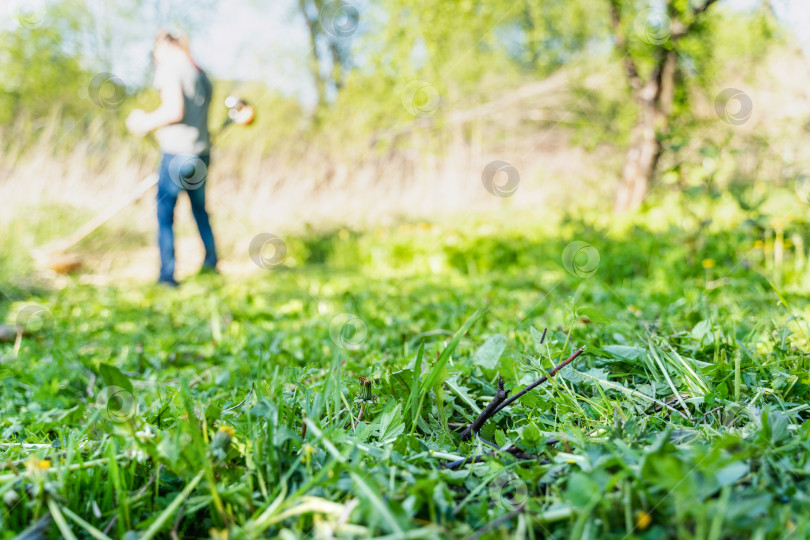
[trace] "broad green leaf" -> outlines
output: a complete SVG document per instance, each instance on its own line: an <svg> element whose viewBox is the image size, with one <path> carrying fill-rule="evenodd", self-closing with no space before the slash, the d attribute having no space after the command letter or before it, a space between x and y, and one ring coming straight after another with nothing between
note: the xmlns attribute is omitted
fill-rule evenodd
<svg viewBox="0 0 810 540"><path fill-rule="evenodd" d="M574 472L569 478L565 492L565 499L576 507L583 508L597 501L601 498L601 492L597 484L588 475L578 472Z"/></svg>
<svg viewBox="0 0 810 540"><path fill-rule="evenodd" d="M388 506L380 497L376 489L372 488L367 482L362 475L356 473L352 471L349 474L353 481L355 492L360 498L368 502L374 509L380 518L380 522L382 526L390 531L401 534L402 530L393 514L390 511Z"/></svg>
<svg viewBox="0 0 810 540"><path fill-rule="evenodd" d="M745 463L741 461L736 461L719 469L715 473L715 477L718 483L719 487L735 484L740 479L749 473L749 466Z"/></svg>
<svg viewBox="0 0 810 540"><path fill-rule="evenodd" d="M133 394L133 387L129 378L125 375L116 367L110 364L99 364L99 370L107 386L116 386L121 388Z"/></svg>
<svg viewBox="0 0 810 540"><path fill-rule="evenodd" d="M541 434L539 429L533 422L523 428L522 434L522 438L530 445L534 445L540 442L541 438Z"/></svg>
<svg viewBox="0 0 810 540"><path fill-rule="evenodd" d="M646 348L624 345L608 345L601 348L603 350L620 359L632 362L642 358L646 351Z"/></svg>
<svg viewBox="0 0 810 540"><path fill-rule="evenodd" d="M611 320L598 310L594 308L585 307L583 308L578 308L577 313L581 316L585 316L589 318L591 322L598 323L607 323Z"/></svg>
<svg viewBox="0 0 810 540"><path fill-rule="evenodd" d="M499 359L506 347L507 341L505 337L499 333L487 339L477 350L474 355L472 360L474 364L485 369L494 369L497 365Z"/></svg>

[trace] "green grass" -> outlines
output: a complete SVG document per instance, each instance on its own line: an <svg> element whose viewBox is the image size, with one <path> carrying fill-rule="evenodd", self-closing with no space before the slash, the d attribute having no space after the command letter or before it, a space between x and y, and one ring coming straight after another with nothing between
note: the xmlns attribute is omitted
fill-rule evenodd
<svg viewBox="0 0 810 540"><path fill-rule="evenodd" d="M479 533L488 538L808 538L810 451L808 355L805 262L788 244L782 260L773 259L774 232L747 226L675 228L655 233L640 227L609 229L565 220L550 231L547 224L517 228L403 226L399 228L288 239L291 268L279 268L242 280L212 276L196 277L177 290L127 285L102 289L74 283L62 289L36 293L11 287L0 312L11 323L27 305L43 307L20 343L0 344L0 495L0 538L10 538L47 515L50 538L122 537L133 530L142 538L191 537L313 537L462 538ZM535 458L521 461L504 452L452 471L441 465L490 450L477 441L462 442L456 431L474 419L495 393L499 374L513 394L583 345L588 351L553 378L486 422L480 436L503 448L514 445ZM575 240L590 243L599 253L599 264L591 276L584 253L563 262L565 247ZM358 402L361 374L372 379L373 402ZM806 224L792 223L790 231L806 236Z"/></svg>

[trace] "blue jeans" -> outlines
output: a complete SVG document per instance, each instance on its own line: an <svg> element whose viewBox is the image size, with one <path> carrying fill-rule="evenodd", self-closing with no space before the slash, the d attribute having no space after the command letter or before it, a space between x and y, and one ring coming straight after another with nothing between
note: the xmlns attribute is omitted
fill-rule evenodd
<svg viewBox="0 0 810 540"><path fill-rule="evenodd" d="M214 238L205 206L205 186L210 158L208 154L198 156L187 154L164 154L160 165L157 196L158 242L161 262L160 281L174 282L175 258L173 225L174 221L174 211L180 191L186 191L190 200L192 212L205 249L204 267L215 268L217 263L217 256Z"/></svg>

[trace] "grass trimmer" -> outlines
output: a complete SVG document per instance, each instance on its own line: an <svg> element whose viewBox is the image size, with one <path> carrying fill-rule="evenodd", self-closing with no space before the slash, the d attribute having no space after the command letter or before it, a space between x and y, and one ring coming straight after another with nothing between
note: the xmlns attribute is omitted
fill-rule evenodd
<svg viewBox="0 0 810 540"><path fill-rule="evenodd" d="M32 251L32 255L37 263L58 273L68 273L76 270L81 267L81 259L78 255L66 253L72 248L103 225L122 210L137 201L159 181L157 173L152 173L141 181L130 194L112 204L96 215L71 234ZM230 124L250 125L255 119L255 109L244 100L234 95L227 97L224 103L229 115L212 137L215 141Z"/></svg>

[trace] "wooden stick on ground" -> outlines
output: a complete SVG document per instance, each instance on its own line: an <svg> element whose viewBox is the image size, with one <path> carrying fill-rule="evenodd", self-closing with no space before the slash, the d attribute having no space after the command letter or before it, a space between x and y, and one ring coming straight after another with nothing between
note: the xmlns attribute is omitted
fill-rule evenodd
<svg viewBox="0 0 810 540"><path fill-rule="evenodd" d="M499 406L507 399L509 391L504 390L503 378L499 377L498 386L498 390L493 398L487 406L475 420L461 434L462 442L470 439L473 432L477 433L486 421L492 416L493 416Z"/></svg>
<svg viewBox="0 0 810 540"><path fill-rule="evenodd" d="M552 369L547 376L542 377L525 387L524 389L510 397L507 397L509 391L505 391L503 387L503 381L499 376L499 388L492 400L472 424L469 425L461 434L462 441L469 440L473 433L477 433L487 420L511 404L525 394L548 380L548 378L553 377L557 372L577 358L587 348L583 347L576 351L564 361Z"/></svg>

